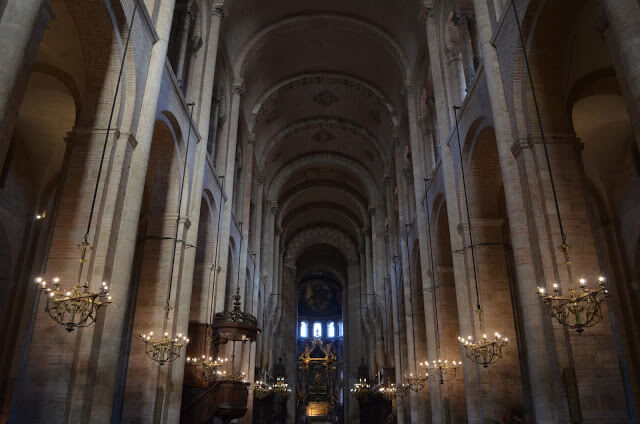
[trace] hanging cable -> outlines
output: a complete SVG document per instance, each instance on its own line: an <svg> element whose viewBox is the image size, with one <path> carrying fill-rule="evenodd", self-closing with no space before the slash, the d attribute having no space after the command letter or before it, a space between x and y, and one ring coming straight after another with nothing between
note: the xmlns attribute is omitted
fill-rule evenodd
<svg viewBox="0 0 640 424"><path fill-rule="evenodd" d="M427 187L427 183L430 179L424 179L425 187L426 218L427 224L428 243L431 271L433 296L433 302L435 325L435 327L436 360L438 360L440 355L440 341L439 324L437 302L437 291L435 275L435 266L433 254L433 249L430 224L431 218L429 208L429 204L427 196L429 191Z"/></svg>
<svg viewBox="0 0 640 424"><path fill-rule="evenodd" d="M210 298L209 311L209 315L208 322L210 327L213 323L213 320L215 308L215 304L217 283L218 249L219 245L220 229L220 225L221 215L223 207L224 202L226 201L221 194L221 200L223 201L218 204L218 219L216 229L216 245L213 254L214 261L213 268L212 272L210 272L209 287L211 289ZM213 273L214 277L210 278Z"/></svg>
<svg viewBox="0 0 640 424"><path fill-rule="evenodd" d="M83 241L80 246L81 252L81 256L78 277L78 285L82 278L83 269L86 262L86 254L89 247L88 239L93 219L101 177L105 156L114 115L121 82L129 46L130 45L132 29L135 21L135 17L139 6L139 0L135 0L135 3L130 20L126 41L124 47L114 94L102 149L100 161L92 198L89 216L85 233L83 237Z"/></svg>
<svg viewBox="0 0 640 424"><path fill-rule="evenodd" d="M553 195L559 229L561 235L562 243L560 247L565 257L565 262L568 267L571 263L569 256L567 241L567 237L565 233L562 221L556 189L555 183L552 170L545 133L543 128L541 114L532 75L524 38L516 6L514 0L511 0L511 2L518 31L520 43L523 53L528 79L531 89L532 97L536 113L537 121L540 132L542 142Z"/></svg>
<svg viewBox="0 0 640 424"><path fill-rule="evenodd" d="M134 3L135 3L130 22L126 41L121 62L113 100L102 149L102 154L98 169L98 173L96 179L96 183L93 194L89 217L85 234L84 235L84 242L88 244L88 237L89 235L95 208L101 175L103 168L105 155L114 114L121 81L124 70L125 62L131 37L132 29L140 0L135 0Z"/></svg>
<svg viewBox="0 0 640 424"><path fill-rule="evenodd" d="M170 308L170 303L173 280L173 276L175 263L175 259L177 247L177 241L179 232L182 201L184 189L184 184L186 176L186 171L188 163L188 156L190 144L191 127L193 122L192 120L194 103L190 103L187 105L191 108L190 112L190 116L188 134L186 142L185 153L182 172L181 183L179 194L177 210L175 235L171 260L168 291L165 306L165 319L163 325L163 332L165 332L167 328Z"/></svg>
<svg viewBox="0 0 640 424"><path fill-rule="evenodd" d="M481 306L476 266L476 262L474 248L473 235L470 211L467 193L466 180L464 168L464 163L461 146L459 128L459 124L457 112L460 108L459 106L453 106L454 112L458 149L460 160L462 178L465 201L465 207L469 230L469 237L472 260L475 288L477 303L477 312L482 311Z"/></svg>

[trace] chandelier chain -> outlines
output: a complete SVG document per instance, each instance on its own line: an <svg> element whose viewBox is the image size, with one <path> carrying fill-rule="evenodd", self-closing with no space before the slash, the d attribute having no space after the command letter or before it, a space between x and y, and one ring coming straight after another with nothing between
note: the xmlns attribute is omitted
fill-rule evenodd
<svg viewBox="0 0 640 424"><path fill-rule="evenodd" d="M194 103L190 103L187 105L191 108L190 113L189 126L187 135L183 165L177 210L175 235L174 240L171 261L167 297L165 305L165 316L163 324L163 333L167 328L170 309L170 303L175 263L175 258L177 247L177 242L179 233L180 221L180 216L182 205L182 201L184 189L184 184L186 176L190 143L191 130L193 114Z"/></svg>
<svg viewBox="0 0 640 424"><path fill-rule="evenodd" d="M541 138L552 191L558 224L561 236L561 243L560 248L565 258L565 263L570 270L569 266L571 263L569 256L569 247L567 243L567 238L563 225L555 183L552 170L546 138L542 122L541 114L531 70L525 42L517 9L514 0L511 0L511 2L518 31L520 44L522 50L527 73L528 80L531 88L532 98L535 108L536 116Z"/></svg>
<svg viewBox="0 0 640 424"><path fill-rule="evenodd" d="M453 106L455 121L457 139L458 151L460 159L462 179L465 202L465 207L469 230L469 237L472 260L475 288L477 303L476 307L480 319L482 318L480 314L482 310L481 305L479 290L474 247L472 226L469 203L467 193L466 180L464 168L464 161L462 153L457 112L461 108L458 106Z"/></svg>

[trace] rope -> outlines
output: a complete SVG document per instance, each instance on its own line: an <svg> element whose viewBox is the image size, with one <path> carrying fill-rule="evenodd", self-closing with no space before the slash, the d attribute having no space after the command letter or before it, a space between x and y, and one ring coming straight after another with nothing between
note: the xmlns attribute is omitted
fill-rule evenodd
<svg viewBox="0 0 640 424"><path fill-rule="evenodd" d="M517 9L514 0L510 0L513 9L519 36L521 46L523 53L528 79L531 89L539 129L541 137L552 190L558 223L562 241L560 247L565 257L565 262L568 266L571 262L569 257L566 233L564 231L555 184L552 171L546 139L542 123L541 114L532 75L524 38Z"/></svg>
<svg viewBox="0 0 640 424"><path fill-rule="evenodd" d="M190 144L191 127L194 102L187 105L191 107L190 114L190 118L188 134L186 142L185 154L182 172L181 184L179 192L179 196L177 210L175 235L171 260L167 298L165 306L165 319L163 325L163 333L166 329L169 315L171 294L173 281L173 277L175 262L175 258L177 247L177 241L179 232L180 216L183 195L184 189L184 185L188 160L188 155Z"/></svg>
<svg viewBox="0 0 640 424"><path fill-rule="evenodd" d="M480 300L476 265L473 237L472 227L469 204L467 194L466 180L465 176L464 165L460 140L459 125L457 110L461 108L453 105L457 138L457 142L460 160L463 186L465 201L465 207L469 229L469 236L471 251L475 288L477 303L477 310L479 313L482 309Z"/></svg>
<svg viewBox="0 0 640 424"><path fill-rule="evenodd" d="M433 250L431 234L429 203L427 198L428 192L427 183L428 179L425 179L425 193L426 207L429 253L432 277L433 295L433 301L435 324L435 332L436 354L436 359L439 359L440 349L440 339L439 326L437 302L437 290L435 278L435 265L433 255Z"/></svg>

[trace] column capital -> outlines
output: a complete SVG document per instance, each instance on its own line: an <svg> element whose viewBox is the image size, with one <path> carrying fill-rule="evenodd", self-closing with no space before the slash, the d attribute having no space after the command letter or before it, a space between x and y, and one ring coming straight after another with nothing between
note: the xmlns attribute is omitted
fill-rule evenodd
<svg viewBox="0 0 640 424"><path fill-rule="evenodd" d="M273 201L271 201L270 204L270 208L273 215L277 214L278 210L279 210L279 206L277 202Z"/></svg>
<svg viewBox="0 0 640 424"><path fill-rule="evenodd" d="M250 145L255 146L255 133L251 132L251 134L250 132L247 139L247 143Z"/></svg>
<svg viewBox="0 0 640 424"><path fill-rule="evenodd" d="M266 176L264 175L265 174L261 172L257 174L257 178L256 178L259 185L264 185L266 181Z"/></svg>
<svg viewBox="0 0 640 424"><path fill-rule="evenodd" d="M233 93L235 94L242 95L244 91L244 81L243 79L239 79L233 82Z"/></svg>
<svg viewBox="0 0 640 424"><path fill-rule="evenodd" d="M374 216L376 212L376 207L372 205L369 205L367 210L368 210L369 215Z"/></svg>
<svg viewBox="0 0 640 424"><path fill-rule="evenodd" d="M426 22L427 18L430 18L434 16L435 5L434 4L434 0L424 0L422 3L422 7L419 13L419 18L422 22Z"/></svg>
<svg viewBox="0 0 640 424"><path fill-rule="evenodd" d="M224 1L219 0L216 0L212 1L212 15L216 16L220 18L224 18L225 16L224 10L223 5L224 7Z"/></svg>

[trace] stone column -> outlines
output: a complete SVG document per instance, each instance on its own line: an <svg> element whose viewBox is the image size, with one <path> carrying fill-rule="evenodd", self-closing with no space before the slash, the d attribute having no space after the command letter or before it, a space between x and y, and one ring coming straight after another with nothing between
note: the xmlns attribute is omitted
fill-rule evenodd
<svg viewBox="0 0 640 424"><path fill-rule="evenodd" d="M0 24L0 56L2 60L2 72L0 72L0 171L3 167L15 124L29 78L32 65L36 57L41 40L48 21L51 15L50 0L21 0L17 1L9 1L1 17Z"/></svg>
<svg viewBox="0 0 640 424"><path fill-rule="evenodd" d="M537 284L528 239L527 220L522 191L520 190L518 170L510 148L512 139L511 124L506 104L496 49L491 43L492 31L488 7L485 0L474 0L474 6L480 46L484 63L484 74L487 82L503 181L513 181L505 186L505 195L511 232L511 241L516 255L518 287L525 324L525 343L529 351L527 357L527 368L533 371L527 375L533 403L531 412L536 422L549 423L568 419L566 412L557 402L562 396L554 387L559 388L562 384L558 377L559 373L556 360L546 352L550 337L543 326L533 324L542 322L543 317L540 302L534 292Z"/></svg>
<svg viewBox="0 0 640 424"><path fill-rule="evenodd" d="M523 341L527 350L525 370L529 370L527 378L532 405L531 412L534 422L551 423L573 419L615 421L614 417L599 414L625 408L616 402L623 397L617 367L611 365L616 362L612 340L604 334L609 323L602 323L590 333L590 338L579 338L551 321L548 311L543 308L535 292L536 286L560 281L567 285L568 277L562 254L556 247L561 244L552 204L552 196L547 183L548 174L538 135L531 134L526 140L512 144L513 137L509 112L507 108L496 49L491 43L492 33L488 8L485 0L473 0L493 118L502 179L511 183L505 185L505 197L517 276L517 287L523 324ZM570 136L549 139L551 161L558 183L560 206L571 218L568 227L569 236L580 240L578 247L573 246L572 258L583 273L592 273L597 263L593 248L592 233L583 230L590 227L582 192L580 172L577 168L576 147ZM575 386L565 384L573 372L582 387L579 394L572 390ZM610 397L606 402L595 401L605 389ZM536 269L533 258L535 251L542 263L542 269ZM575 402L579 395L583 418ZM590 341L597 340L597 355ZM537 240L531 240L531 231L537 232ZM571 394L567 402L565 386ZM536 275L543 275L544 281L537 280ZM529 198L522 199L526 192ZM574 410L570 417L569 408Z"/></svg>
<svg viewBox="0 0 640 424"><path fill-rule="evenodd" d="M640 3L636 0L602 0L601 4L605 11L609 26L605 32L605 36L622 90L627 107L636 142L640 149L640 34L638 30L640 23Z"/></svg>
<svg viewBox="0 0 640 424"><path fill-rule="evenodd" d="M363 319L361 294L362 290L361 281L359 277L360 272L360 268L359 264L349 264L347 269L346 308L344 316L344 357L346 357L343 383L344 387L345 417L347 423L360 424L359 409L359 403L354 397L350 395L349 390L357 380L357 374L360 361L364 354L364 350Z"/></svg>
<svg viewBox="0 0 640 424"><path fill-rule="evenodd" d="M441 161L441 170L445 188L445 196L448 205L458 205L456 180L451 149L448 144L453 115L449 105L457 99L448 94L447 90L445 66L442 62L442 56L440 50L439 24L430 1L423 3L426 9L424 16L433 83L435 101L436 129L436 142L440 145ZM460 324L460 332L466 334L472 330L472 316L470 311L472 307L469 303L466 270L463 256L454 254L452 258L459 318ZM479 400L474 390L465 390L467 410L467 415L471 422L481 420ZM443 409L442 398L439 389L431 385L431 407L434 423L441 422L445 413ZM455 225L460 222L459 208L450 206L447 209L449 225ZM450 231L451 246L454 251L463 247L464 243L460 234L456 231ZM467 388L475 386L475 371L472 366L464 370L464 381ZM463 355L462 348L459 353Z"/></svg>
<svg viewBox="0 0 640 424"><path fill-rule="evenodd" d="M410 254L407 242L408 233L407 229L409 225L407 215L409 207L405 199L409 199L412 193L407 193L408 188L405 182L402 165L401 158L396 157L396 180L398 181L399 199L399 222L400 228L397 233L399 239L403 289L404 315L406 329L407 357L406 369L402 370L402 380L396 382L398 385L404 382L404 375L416 374L417 370L416 366L417 362L414 351L414 345L415 341L414 334L413 316L414 310L411 275ZM419 394L410 390L410 422L424 422L426 413L424 402L419 402ZM419 230L422 222L418 216L417 221ZM419 156L416 151L411 157ZM423 209L417 208L417 212ZM422 212L422 218L424 218L424 212ZM414 175L416 166L414 164Z"/></svg>
<svg viewBox="0 0 640 424"><path fill-rule="evenodd" d="M274 258L273 254L274 246L274 234L275 216L278 210L278 206L276 202L272 200L267 200L267 206L263 214L264 223L262 227L267 227L261 239L261 271L264 277L265 290L264 291L264 307L266 310L264 315L269 318L264 324L262 336L262 348L261 352L262 362L262 367L267 369L269 361L268 359L269 351L268 349L270 337L269 336L272 323L272 318L273 310L271 306L275 292L274 289L273 270Z"/></svg>
<svg viewBox="0 0 640 424"><path fill-rule="evenodd" d="M454 23L458 29L459 37L459 46L462 57L462 64L464 73L465 85L466 90L468 90L472 84L475 77L474 52L473 51L471 27L472 17L470 15L469 11L456 11L454 18Z"/></svg>
<svg viewBox="0 0 640 424"><path fill-rule="evenodd" d="M221 266L221 270L217 275L216 311L222 311L224 308L224 302L229 293L225 293L227 273L231 271L227 269L229 251L230 235L233 207L233 201L232 203L234 188L235 162L237 142L238 124L240 108L241 96L243 92L243 83L237 80L234 84L230 116L229 133L227 141L224 192L228 201L224 203L220 231L221 231L218 262Z"/></svg>

